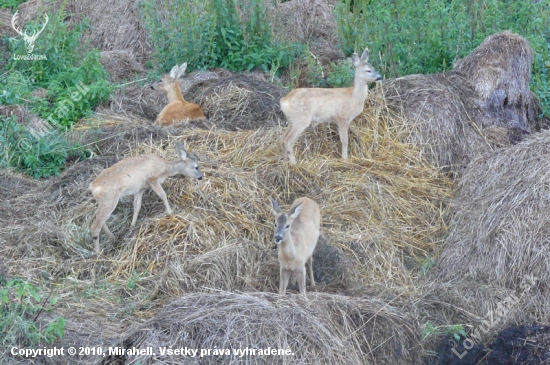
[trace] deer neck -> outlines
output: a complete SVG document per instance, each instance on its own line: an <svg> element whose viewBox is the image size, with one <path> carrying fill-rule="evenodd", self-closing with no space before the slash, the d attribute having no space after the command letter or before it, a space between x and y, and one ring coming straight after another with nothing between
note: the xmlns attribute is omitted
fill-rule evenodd
<svg viewBox="0 0 550 365"><path fill-rule="evenodd" d="M356 76L354 80L354 84L352 92L353 96L353 100L354 99L361 102L362 103L364 103L368 93L368 88L366 80L357 76Z"/></svg>
<svg viewBox="0 0 550 365"><path fill-rule="evenodd" d="M185 102L185 100L182 94L179 84L178 80L176 79L174 83L172 88L170 88L167 92L168 99L170 103L176 101L180 101Z"/></svg>
<svg viewBox="0 0 550 365"><path fill-rule="evenodd" d="M181 169L180 166L182 163L182 161L180 160L175 160L167 163L166 164L166 176L169 177L171 177L180 174Z"/></svg>
<svg viewBox="0 0 550 365"><path fill-rule="evenodd" d="M285 256L290 258L294 258L296 254L295 245L294 245L291 233L290 234L290 231L281 244L280 248Z"/></svg>

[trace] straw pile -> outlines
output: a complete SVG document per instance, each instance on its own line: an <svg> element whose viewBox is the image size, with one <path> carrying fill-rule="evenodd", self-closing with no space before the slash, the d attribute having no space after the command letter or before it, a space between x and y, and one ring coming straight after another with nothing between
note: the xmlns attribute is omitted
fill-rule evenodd
<svg viewBox="0 0 550 365"><path fill-rule="evenodd" d="M185 295L167 306L152 319L128 331L123 335L119 345L127 349L136 348L140 349L164 347L198 349L196 357L176 355L143 355L107 358L101 364L114 364L118 360L127 363L155 364L159 362L168 362L172 364L202 364L206 363L231 364L246 362L257 364L310 364L313 358L317 364L388 364L395 365L416 363L410 359L418 358L418 333L408 317L389 303L377 299L353 298L324 294L313 294L306 300L298 296L286 297L265 293L235 294L230 293L208 294L193 293ZM268 349L288 350L287 355L258 356L258 351ZM234 350L246 348L257 351L254 355L250 353L240 356ZM222 355L207 353L207 349L222 351Z"/></svg>
<svg viewBox="0 0 550 365"><path fill-rule="evenodd" d="M66 21L70 23L80 23L85 18L89 20L91 26L86 35L94 48L104 51L125 51L135 56L137 62L143 64L149 55L151 48L146 38L146 32L140 21L139 10L135 1L129 0L119 0L112 2L81 0L68 0L65 6L67 17ZM23 3L17 9L21 15L21 24L25 24L30 20L38 17L46 12L50 14L57 13L64 1L60 0L54 0L46 2L42 0L31 0Z"/></svg>
<svg viewBox="0 0 550 365"><path fill-rule="evenodd" d="M455 63L453 70L464 74L471 82L479 98L481 107L489 113L492 123L498 123L503 126L519 128L530 132L535 123L540 110L535 97L529 88L533 53L528 41L524 38L509 31L504 31L487 37L471 54Z"/></svg>
<svg viewBox="0 0 550 365"><path fill-rule="evenodd" d="M224 70L214 70L212 71L194 71L184 77L180 80L180 88L185 99L200 105L209 120L202 122L192 122L193 125L208 129L214 126L220 129L230 130L253 129L263 127L280 125L284 117L279 106L279 99L287 94L287 90L268 82L262 73L233 74ZM106 115L114 113L136 118L143 118L153 122L167 103L167 99L164 92L152 90L148 85L143 86L132 86L118 90L110 97L109 110L101 112Z"/></svg>
<svg viewBox="0 0 550 365"><path fill-rule="evenodd" d="M546 155L550 158L550 133L546 131L535 135L531 138L499 153L481 158L469 166L460 182L460 190L453 202L453 216L450 226L450 231L443 250L440 263L443 276L496 284L511 288L517 288L521 280L527 275L537 276L541 287L548 289L550 274L548 259L550 254L548 217L550 210L549 206L550 186L547 180L548 172Z"/></svg>
<svg viewBox="0 0 550 365"><path fill-rule="evenodd" d="M540 123L536 119L540 111L537 102L528 87L532 60L532 52L527 41L519 36L508 32L502 32L487 38L472 54L457 62L453 71L430 75L413 75L384 81L378 91L382 97L372 99L375 103L380 100L387 104L390 113L396 114L402 118L389 118L395 121L405 120L405 125L393 125L399 131L400 139L405 142L417 144L432 163L448 171L458 172L472 160L499 147L510 145L519 141Z"/></svg>

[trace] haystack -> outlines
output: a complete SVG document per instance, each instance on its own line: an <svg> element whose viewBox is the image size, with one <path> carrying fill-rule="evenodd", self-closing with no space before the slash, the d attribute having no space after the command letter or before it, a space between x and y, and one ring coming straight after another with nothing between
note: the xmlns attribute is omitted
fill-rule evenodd
<svg viewBox="0 0 550 365"><path fill-rule="evenodd" d="M309 51L324 60L334 61L345 57L344 53L337 47L338 43L336 27L336 22L334 18L334 9L338 2L337 0L292 0L278 3L270 12L270 18L275 39L285 44L292 43L308 44Z"/></svg>
<svg viewBox="0 0 550 365"><path fill-rule="evenodd" d="M196 94L195 100L203 109L208 118L209 122L221 129L233 130L248 129L255 129L261 127L271 127L280 125L284 117L280 109L279 100L288 93L286 89L269 82L262 78L260 74L236 74L229 77L218 79L213 79L202 85L202 90Z"/></svg>
<svg viewBox="0 0 550 365"><path fill-rule="evenodd" d="M118 50L114 51L104 51L100 53L100 62L109 74L109 81L116 83L120 83L124 81L132 80L138 77L144 75L145 71L141 64L136 61L135 57L131 52L124 50Z"/></svg>
<svg viewBox="0 0 550 365"><path fill-rule="evenodd" d="M118 345L125 349L153 347L156 355L113 356L104 360L100 364L128 364L132 363L151 364L166 362L174 364L235 364L245 362L260 364L310 364L313 358L317 364L419 364L419 333L414 321L390 303L375 299L355 298L323 294L310 295L308 300L295 296L281 297L275 294L262 293L236 294L231 293L203 294L196 293L185 295L167 306L152 319L127 331ZM165 348L198 350L196 356L173 354L160 355L158 347ZM259 355L259 351L270 351L265 355ZM249 349L243 354L236 351Z"/></svg>
<svg viewBox="0 0 550 365"><path fill-rule="evenodd" d="M108 277L114 280L126 280L133 272L150 273L143 284L161 295L177 296L189 291L230 290L277 291L278 267L275 247L271 244L272 217L267 197L274 196L283 204L289 204L297 197L307 195L319 202L323 213L323 239L314 265L320 291L347 293L364 291L367 287L391 290L410 286L412 278L405 261L431 252L442 239L445 229L446 205L452 193L453 184L420 159L415 150L379 135L377 151L369 151L373 143L372 127L358 122L352 129L350 145L352 159L346 163L341 160L337 131L325 126L309 129L297 144L299 166L290 169L281 163L280 139L282 128L234 132L185 128L159 129L146 125L113 122L113 127L104 127L102 132L75 128L74 133L81 134L79 142L93 146L97 157L76 164L59 177L42 182L37 188L7 202L6 209L28 209L20 214L24 224L2 227L3 248L1 255L9 258L10 267L17 271L18 262L47 255L71 264L55 266L55 276ZM110 260L90 268L88 261L83 259L91 254L89 230L97 209L86 187L101 170L126 156L154 152L169 159L174 157L173 146L176 141L184 142L187 148L198 153L205 179L198 184L183 178L170 179L164 184L176 213L166 217L163 206L153 193L146 193L136 229L129 229L128 225L132 212L131 199L122 199L110 220L110 228L119 239L113 242L100 238L101 246ZM32 265L26 264L25 276L42 269L41 261L37 258Z"/></svg>
<svg viewBox="0 0 550 365"><path fill-rule="evenodd" d="M504 31L487 37L471 54L457 61L454 65L453 70L462 73L472 84L476 92L481 108L487 112L490 119L489 123L504 126L510 128L517 128L532 132L540 111L536 98L529 88L531 72L531 66L533 62L533 52L528 41L524 38L509 31Z"/></svg>
<svg viewBox="0 0 550 365"><path fill-rule="evenodd" d="M493 283L511 288L517 288L522 279L528 275L537 276L540 287L549 288L550 268L548 261L550 254L548 217L550 212L547 155L550 159L550 133L545 131L535 135L531 138L496 154L478 159L469 166L460 182L460 189L452 204L453 216L450 225L449 235L444 245L440 260L441 274L448 278L470 279L477 282Z"/></svg>
<svg viewBox="0 0 550 365"><path fill-rule="evenodd" d="M284 117L279 106L279 99L286 94L287 90L268 82L262 73L253 73L233 74L228 71L217 69L206 71L194 71L180 79L180 88L185 99L200 105L209 120L202 122L191 122L192 125L208 129L215 126L219 129L233 130L248 129L280 125ZM125 88L116 90L110 98L109 110L102 110L102 114L109 115L113 113L126 115L127 117L146 119L152 123L163 108L167 103L167 98L164 92L154 90L148 85L141 86L131 85Z"/></svg>
<svg viewBox="0 0 550 365"><path fill-rule="evenodd" d="M391 113L401 117L402 123L394 126L403 141L418 145L431 162L449 171L458 172L473 159L497 148L515 143L523 138L538 123L536 119L539 112L536 100L528 88L532 58L532 52L526 40L507 31L490 37L468 56L458 61L453 71L430 75L413 75L384 81L378 91L381 97L371 97L371 105L381 104ZM396 122L400 118L391 118Z"/></svg>
<svg viewBox="0 0 550 365"><path fill-rule="evenodd" d="M135 56L135 61L143 65L152 47L147 41L146 29L143 27L136 2L131 0L122 0L114 2L79 0L68 0L65 6L68 23L81 23L85 18L89 20L91 26L86 35L92 46L102 51L120 51L125 50ZM58 12L63 1L55 0L46 2L42 0L31 0L25 2L18 7L23 24L30 20L38 17L46 12L50 14Z"/></svg>

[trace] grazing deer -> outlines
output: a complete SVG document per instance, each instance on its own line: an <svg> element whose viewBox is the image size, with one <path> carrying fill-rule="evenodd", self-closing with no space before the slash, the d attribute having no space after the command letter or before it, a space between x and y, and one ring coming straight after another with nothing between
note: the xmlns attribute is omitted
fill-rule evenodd
<svg viewBox="0 0 550 365"><path fill-rule="evenodd" d="M283 155L286 162L289 158L292 165L296 163L293 151L294 144L298 138L311 123L318 123L337 122L339 129L339 133L342 146L342 157L345 161L348 157L348 131L351 121L362 112L368 91L367 83L381 80L382 78L368 62L369 54L368 49L365 49L360 59L356 53L353 54L353 61L355 68L354 86L347 88L300 88L292 91L280 100L280 106L288 121L289 126L282 140Z"/></svg>
<svg viewBox="0 0 550 365"><path fill-rule="evenodd" d="M200 106L194 103L187 102L183 96L179 85L178 80L184 74L187 67L187 62L180 66L175 65L168 75L167 73L161 80L156 82L151 85L151 88L155 90L161 90L166 92L169 102L159 114L154 124L169 126L177 121L198 120L204 120L206 118Z"/></svg>
<svg viewBox="0 0 550 365"><path fill-rule="evenodd" d="M197 163L198 159L195 155L186 151L182 144L177 143L175 148L181 160L167 162L155 154L150 154L127 158L102 171L90 185L93 196L99 205L97 216L91 228L95 251L99 254L99 234L102 227L109 238L113 240L114 236L108 228L106 222L116 207L120 198L129 195L134 195L134 209L131 227L135 226L140 209L143 193L150 188L161 198L165 206L167 214L173 214L168 202L166 194L161 185L167 177L183 174L190 178L203 179Z"/></svg>
<svg viewBox="0 0 550 365"><path fill-rule="evenodd" d="M276 221L274 235L274 240L278 247L278 257L280 264L280 279L279 294L285 295L290 276L294 272L297 278L300 293L306 295L306 271L305 266L307 260L309 267L309 273L311 285L315 286L312 263L313 263L312 255L318 241L320 226L320 209L317 203L306 197L295 199L287 215L283 213L279 207L276 201L270 198L274 216Z"/></svg>

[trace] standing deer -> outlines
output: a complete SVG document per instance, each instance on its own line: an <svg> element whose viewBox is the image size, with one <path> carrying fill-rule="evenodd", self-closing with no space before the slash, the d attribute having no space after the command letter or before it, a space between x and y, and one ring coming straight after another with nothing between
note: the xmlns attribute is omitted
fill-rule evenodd
<svg viewBox="0 0 550 365"><path fill-rule="evenodd" d="M362 112L368 91L367 83L383 80L368 62L369 54L368 49L365 49L360 59L356 53L353 54L353 61L355 68L354 86L346 88L300 88L292 91L280 100L280 106L288 121L289 126L282 140L283 155L286 162L289 158L292 165L296 163L293 151L294 144L298 138L311 123L325 123L334 122L338 124L340 138L342 146L342 157L345 161L348 157L348 131L351 121Z"/></svg>
<svg viewBox="0 0 550 365"><path fill-rule="evenodd" d="M181 160L167 162L155 154L149 154L127 158L102 171L90 185L93 196L99 205L97 216L91 228L95 251L99 253L99 235L101 227L111 240L115 237L108 228L106 222L116 207L120 198L129 195L134 195L134 209L131 227L135 226L140 209L143 193L150 188L161 198L165 206L167 214L171 215L173 212L168 202L166 194L161 185L169 177L182 174L190 178L203 179L197 163L198 159L195 155L186 151L182 144L177 143L175 148Z"/></svg>
<svg viewBox="0 0 550 365"><path fill-rule="evenodd" d="M187 102L183 96L179 85L178 80L184 74L187 67L187 62L180 66L175 65L168 75L167 73L161 80L156 82L151 85L151 88L155 90L161 90L166 92L169 102L159 114L154 124L169 126L177 121L198 120L204 120L206 118L200 106L194 103Z"/></svg>
<svg viewBox="0 0 550 365"><path fill-rule="evenodd" d="M35 42L38 36L45 28L48 22L49 18L47 14L44 14L44 18L45 20L43 25L41 29L37 31L36 31L30 36L18 29L17 30L16 21L18 17L18 12L16 12L13 16L11 21L12 27L16 32L22 36L26 44L26 49L29 54L33 51L35 44Z"/></svg>
<svg viewBox="0 0 550 365"><path fill-rule="evenodd" d="M300 293L306 295L306 261L308 262L311 285L315 286L312 263L313 263L312 255L318 241L320 226L320 209L317 203L307 197L303 197L295 200L287 214L283 213L276 202L271 197L270 199L275 219L274 243L278 245L278 257L280 264L280 278L279 295L285 295L290 276L294 272L297 278Z"/></svg>

